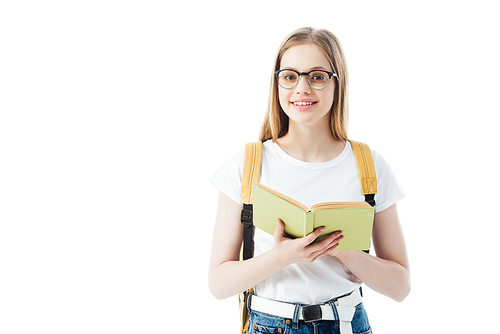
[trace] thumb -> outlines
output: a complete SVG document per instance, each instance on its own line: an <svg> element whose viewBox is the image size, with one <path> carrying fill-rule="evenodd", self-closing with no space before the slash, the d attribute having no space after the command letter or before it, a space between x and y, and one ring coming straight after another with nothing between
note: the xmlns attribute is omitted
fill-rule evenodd
<svg viewBox="0 0 500 334"><path fill-rule="evenodd" d="M274 232L273 236L276 241L283 239L284 235L284 226L283 222L279 219L278 220L276 226L275 232Z"/></svg>

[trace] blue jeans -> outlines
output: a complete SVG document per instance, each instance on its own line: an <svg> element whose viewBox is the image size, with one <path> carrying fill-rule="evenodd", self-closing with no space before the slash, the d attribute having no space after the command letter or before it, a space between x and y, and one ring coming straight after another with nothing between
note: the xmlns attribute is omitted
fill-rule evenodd
<svg viewBox="0 0 500 334"><path fill-rule="evenodd" d="M293 319L288 319L257 312L252 310L250 313L250 317L248 325L247 333L252 334L321 334L325 333L338 334L340 333L339 326L336 321L330 321L326 320L310 322L307 323L301 320L296 323L293 323ZM362 334L370 334L372 333L366 312L362 302L356 308L354 316L351 322L353 333Z"/></svg>

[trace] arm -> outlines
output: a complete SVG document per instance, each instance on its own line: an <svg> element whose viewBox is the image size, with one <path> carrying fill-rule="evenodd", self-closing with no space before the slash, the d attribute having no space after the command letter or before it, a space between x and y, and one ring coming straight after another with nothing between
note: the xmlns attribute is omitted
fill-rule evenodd
<svg viewBox="0 0 500 334"><path fill-rule="evenodd" d="M257 285L264 280L292 263L299 262L312 262L323 256L336 247L341 239L340 233L334 233L320 242L311 244L324 229L320 227L304 238L293 239L287 238L284 234L284 227L282 222L278 222L274 236L275 245L269 252L245 261L239 261L239 254L241 247L243 228L240 219L242 206L236 203L224 194L220 193L216 220L213 234L211 258L209 268L209 288L213 295L220 300L239 293Z"/></svg>
<svg viewBox="0 0 500 334"><path fill-rule="evenodd" d="M220 193L212 243L212 249L209 270L209 286L210 290L215 297L219 299L223 299L237 294L254 286L281 269L277 264L272 256L261 256L242 262L239 261L239 254L241 246L243 233L243 226L240 222L240 218L242 206L238 204L222 193Z"/></svg>
<svg viewBox="0 0 500 334"><path fill-rule="evenodd" d="M372 236L373 244L376 252L376 256L369 255L361 251L330 252L330 255L335 256L355 275L367 285L374 290L387 296L397 301L403 301L409 293L411 288L409 266L404 238L398 217L396 205L393 205L385 210L375 214Z"/></svg>

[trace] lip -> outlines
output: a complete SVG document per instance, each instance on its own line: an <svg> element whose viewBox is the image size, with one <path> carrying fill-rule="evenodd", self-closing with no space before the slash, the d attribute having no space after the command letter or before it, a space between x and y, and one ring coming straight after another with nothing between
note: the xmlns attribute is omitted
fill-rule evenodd
<svg viewBox="0 0 500 334"><path fill-rule="evenodd" d="M308 110L312 108L316 105L318 101L313 100L309 99L297 99L299 100L290 101L290 105L294 108L300 111ZM297 105L293 104L296 102L313 102L313 104L309 105Z"/></svg>

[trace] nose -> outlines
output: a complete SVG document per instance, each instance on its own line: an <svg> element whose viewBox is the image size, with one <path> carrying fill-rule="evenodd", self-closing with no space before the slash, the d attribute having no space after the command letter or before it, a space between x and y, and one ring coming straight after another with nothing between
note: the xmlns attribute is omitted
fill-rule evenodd
<svg viewBox="0 0 500 334"><path fill-rule="evenodd" d="M302 94L300 93L306 94L310 94L311 92L311 88L307 79L307 77L305 74L301 74L299 78L299 82L298 82L296 87L295 88L295 93L298 94Z"/></svg>

